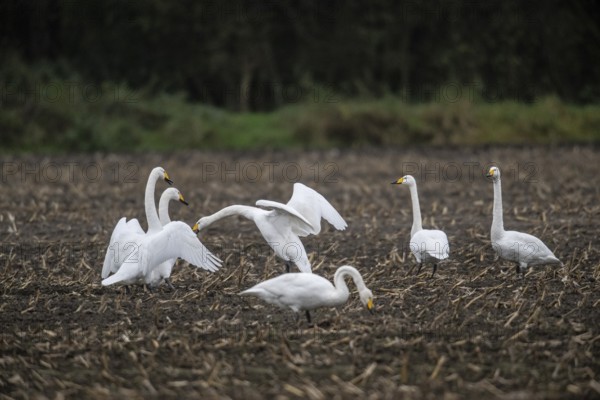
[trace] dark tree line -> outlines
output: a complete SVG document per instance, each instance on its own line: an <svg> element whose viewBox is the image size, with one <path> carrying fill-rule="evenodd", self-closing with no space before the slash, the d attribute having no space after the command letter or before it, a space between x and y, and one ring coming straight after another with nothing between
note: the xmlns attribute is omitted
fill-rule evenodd
<svg viewBox="0 0 600 400"><path fill-rule="evenodd" d="M191 99L233 109L267 110L279 106L291 98L325 96L329 93L351 96L400 95L410 101L427 101L439 94L438 88L467 88L486 100L515 99L529 102L539 96L554 94L569 102L587 103L600 101L600 6L596 1L510 0L501 1L467 0L404 1L386 0L360 1L324 0L239 1L159 0L5 0L0 3L0 54L4 57L17 55L28 63L59 62L93 82L114 81L153 91L183 92Z"/></svg>

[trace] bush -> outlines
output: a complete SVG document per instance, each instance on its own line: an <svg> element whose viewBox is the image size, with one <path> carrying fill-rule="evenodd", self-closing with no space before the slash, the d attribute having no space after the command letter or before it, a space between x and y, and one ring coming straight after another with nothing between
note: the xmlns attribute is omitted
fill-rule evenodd
<svg viewBox="0 0 600 400"><path fill-rule="evenodd" d="M379 146L403 146L415 144L454 145L475 145L491 143L529 144L598 142L600 138L600 105L578 106L564 103L553 96L533 103L464 101L453 103L407 103L396 97L364 100L341 100L336 103L301 103L287 106L269 113L235 113L191 102L180 94L150 94L144 91L133 92L127 86L111 83L84 86L81 79L63 66L40 65L30 68L13 58L3 64L0 73L4 87L0 112L0 137L4 151L133 151L202 148L252 148L301 146L317 147L374 145Z"/></svg>

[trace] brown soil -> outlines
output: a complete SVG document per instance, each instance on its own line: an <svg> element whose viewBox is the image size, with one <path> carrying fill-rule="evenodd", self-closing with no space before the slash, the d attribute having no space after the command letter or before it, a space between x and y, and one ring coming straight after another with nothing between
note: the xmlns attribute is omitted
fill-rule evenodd
<svg viewBox="0 0 600 400"><path fill-rule="evenodd" d="M0 398L154 398L175 397L252 399L280 395L284 398L523 398L600 398L600 253L598 245L600 149L566 148L435 149L240 153L230 152L46 157L4 157L0 209L0 333ZM153 293L139 286L127 294L123 288L100 286L100 270L111 231L120 216L138 217L144 226L143 193L147 174L154 165L163 165L191 205L171 204L171 217L191 223L230 204L251 204L262 198L286 202L296 178L323 193L347 220L350 229L340 233L327 226L319 236L303 240L316 273L331 279L337 266L348 264L358 267L374 294L377 312L372 316L362 306L351 283L351 297L345 307L313 311L313 327L302 317L297 323L293 313L236 293L267 278L283 273L283 263L275 258L252 223L238 218L228 219L201 234L201 240L226 263L213 275L179 261L173 275L174 292L163 286ZM533 267L523 279L515 274L514 265L495 258L489 240L492 204L492 186L482 173L494 161L502 168L505 228L525 231L541 238L566 265ZM426 265L418 276L408 246L412 216L408 189L388 183L410 171L418 181L424 226L443 229L450 239L451 257L430 280L431 267ZM167 185L159 181L156 197Z"/></svg>

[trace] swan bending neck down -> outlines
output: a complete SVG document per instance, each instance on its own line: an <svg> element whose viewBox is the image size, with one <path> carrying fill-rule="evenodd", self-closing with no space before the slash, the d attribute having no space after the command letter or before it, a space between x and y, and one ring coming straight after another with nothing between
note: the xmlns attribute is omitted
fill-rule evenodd
<svg viewBox="0 0 600 400"><path fill-rule="evenodd" d="M308 274L294 273L284 274L260 283L240 293L240 294L258 297L267 302L283 308L288 308L296 312L305 311L307 320L311 323L310 310L322 307L336 307L346 303L349 297L349 289L345 281L346 276L351 277L358 289L360 300L369 311L373 313L373 294L366 286L359 272L353 266L343 266L338 268L334 276L334 284L322 277L315 274Z"/></svg>
<svg viewBox="0 0 600 400"><path fill-rule="evenodd" d="M256 206L263 207L268 209L239 205L235 205L227 207L210 216L199 219L193 229L197 232L209 226L219 220L232 215L239 215L254 221L264 238L278 256L286 262L286 269L288 273L293 262L301 272L311 272L311 266L300 237L319 234L321 227L321 219L325 219L338 230L344 230L347 226L346 222L330 203L320 194L314 190L300 183L294 183L292 196L287 204L266 200L257 200Z"/></svg>
<svg viewBox="0 0 600 400"><path fill-rule="evenodd" d="M422 228L422 221L416 181L412 175L407 175L391 183L393 184L404 185L409 187L411 197L413 217L413 221L411 233L410 249L419 264L417 272L418 275L424 262L433 261L433 271L431 277L433 277L437 269L437 262L449 258L449 245L447 235L441 230L428 230Z"/></svg>
<svg viewBox="0 0 600 400"><path fill-rule="evenodd" d="M505 231L503 223L502 197L501 188L501 176L500 169L496 167L491 167L486 176L492 178L494 191L493 216L490 235L493 247L499 256L507 260L516 262L516 268L517 274L520 272L524 275L529 265L552 264L564 265L541 240L534 236L526 233L515 231Z"/></svg>

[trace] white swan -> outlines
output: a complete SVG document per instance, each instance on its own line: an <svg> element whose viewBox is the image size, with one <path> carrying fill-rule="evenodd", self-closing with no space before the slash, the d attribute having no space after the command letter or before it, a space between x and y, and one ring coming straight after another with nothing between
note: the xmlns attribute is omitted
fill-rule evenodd
<svg viewBox="0 0 600 400"><path fill-rule="evenodd" d="M142 235L145 233L136 218L127 221L124 216L117 223L112 233L106 253L101 274L102 279L107 278L110 273L116 273L120 266L132 250L133 244L122 240L123 235L135 234ZM155 167L149 175L146 186L145 193L145 211L148 224L148 233L162 230L162 225L156 210L154 195L156 183L160 178L164 179L170 186L173 183L164 168L160 167Z"/></svg>
<svg viewBox="0 0 600 400"><path fill-rule="evenodd" d="M391 183L394 184L404 184L409 187L412 201L413 221L410 245L411 251L419 264L417 274L419 273L424 262L433 262L433 271L431 277L433 277L436 271L438 262L449 257L449 245L447 236L442 230L433 230L423 229L416 181L412 175L407 175Z"/></svg>
<svg viewBox="0 0 600 400"><path fill-rule="evenodd" d="M498 256L507 260L517 262L516 268L517 274L520 272L524 275L528 265L553 264L564 265L541 240L534 236L525 233L514 231L505 231L503 223L502 197L501 188L501 174L499 168L495 167L491 167L486 176L492 178L494 192L493 215L491 230L491 237L492 245Z"/></svg>
<svg viewBox="0 0 600 400"><path fill-rule="evenodd" d="M357 287L361 301L369 311L373 312L373 294L366 286L359 272L353 266L343 266L338 268L334 276L334 284L322 277L315 274L292 273L284 274L260 283L240 293L240 295L245 295L258 297L267 302L283 308L289 308L295 312L305 311L308 322L312 322L309 311L320 307L335 307L343 304L348 300L349 290L344 278L350 276Z"/></svg>
<svg viewBox="0 0 600 400"><path fill-rule="evenodd" d="M304 247L299 237L319 233L321 229L321 218L325 219L339 230L344 230L347 226L346 222L334 208L322 195L300 183L294 184L293 195L287 204L264 200L256 201L257 206L271 208L271 211L249 206L233 205L225 208L212 215L199 219L192 229L196 232L201 231L220 219L233 215L239 215L254 221L259 230L264 238L274 251L276 255L285 261L288 273L293 262L301 272L311 272L311 266Z"/></svg>
<svg viewBox="0 0 600 400"><path fill-rule="evenodd" d="M169 260L179 257L194 265L215 272L221 265L221 261L208 250L198 239L196 235L187 224L180 221L176 221L166 224L160 231L148 233L144 235L135 234L136 246L134 251L130 253L117 272L102 281L102 285L106 286L118 283L128 284L143 283L150 285L157 283L151 281L156 275L151 273L152 269ZM126 235L125 240L131 239Z"/></svg>
<svg viewBox="0 0 600 400"><path fill-rule="evenodd" d="M149 275L144 278L151 288L157 286L164 281L173 291L175 289L170 280L172 269L177 259L173 258L162 263L156 267L149 269ZM186 205L189 205L179 190L175 188L167 188L162 194L159 203L159 219L162 226L164 226L171 222L168 209L170 200L176 200Z"/></svg>

